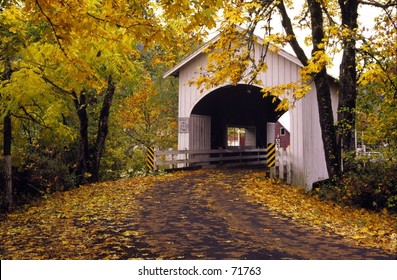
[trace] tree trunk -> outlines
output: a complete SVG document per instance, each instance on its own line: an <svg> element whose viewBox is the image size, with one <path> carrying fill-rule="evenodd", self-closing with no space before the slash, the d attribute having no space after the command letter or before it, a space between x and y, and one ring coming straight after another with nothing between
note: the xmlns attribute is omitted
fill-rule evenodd
<svg viewBox="0 0 397 280"><path fill-rule="evenodd" d="M112 76L109 76L108 81L108 87L105 95L100 114L98 126L97 137L94 151L92 169L91 171L92 175L92 181L97 182L99 179L99 173L100 163L104 149L105 145L106 138L108 133L108 123L110 108L112 104L113 98L115 91L115 85L113 81Z"/></svg>
<svg viewBox="0 0 397 280"><path fill-rule="evenodd" d="M13 203L12 165L11 151L12 141L12 131L11 114L9 110L6 114L3 120L4 125L3 132L3 144L4 168L3 173L4 171L4 189L3 195L4 193L2 204L3 209L8 212L11 210ZM2 81L6 81L11 79L12 72L11 63L11 59L6 59L5 64L5 71L2 73L1 78Z"/></svg>
<svg viewBox="0 0 397 280"><path fill-rule="evenodd" d="M316 89L317 95L317 100L319 111L320 124L321 130L327 169L328 173L330 179L335 179L339 177L341 169L340 164L339 151L337 143L336 128L334 125L334 121L331 98L331 95L329 83L329 77L327 73L325 67L321 72L316 75L315 80Z"/></svg>
<svg viewBox="0 0 397 280"><path fill-rule="evenodd" d="M4 190L3 205L3 209L8 212L11 210L13 203L13 197L12 174L12 167L11 154L12 132L11 117L9 111L4 120L4 145L3 149L4 159Z"/></svg>
<svg viewBox="0 0 397 280"><path fill-rule="evenodd" d="M77 179L77 183L80 184L84 183L85 179L86 173L89 169L89 153L88 130L88 124L87 103L87 99L85 93L81 92L79 98L75 92L73 92L73 95L75 107L79 120L79 125L80 127L79 132L80 136L79 141L79 151L77 167L76 172Z"/></svg>
<svg viewBox="0 0 397 280"><path fill-rule="evenodd" d="M329 82L329 78L325 65L322 70L317 74L315 75L314 80L316 87L318 105L321 130L327 169L329 177L331 180L339 177L340 173L340 164L339 151L337 141L336 129L334 125L334 120L332 107L331 94ZM319 47L322 43L324 38L323 15L321 5L321 3L316 0L308 0L308 4L311 18L313 47L312 51L312 55L319 51L325 51Z"/></svg>
<svg viewBox="0 0 397 280"><path fill-rule="evenodd" d="M351 156L344 157L343 154L347 155L351 152L355 152L355 114L357 94L356 54L356 45L355 30L358 26L357 22L358 14L358 0L338 0L342 15L342 28L346 28L349 32L349 36L343 38L343 52L342 61L340 67L340 76L339 78L340 92L338 116L339 120L338 124L339 142L341 153L341 157L344 158L343 163L344 169L348 169L349 165L348 163Z"/></svg>
<svg viewBox="0 0 397 280"><path fill-rule="evenodd" d="M329 177L332 179L337 177L340 173L340 163L339 150L337 144L337 140L336 129L334 125L334 121L331 98L331 94L328 75L325 66L314 78L316 88L322 138L323 142L326 165ZM313 45L312 54L320 50L319 45L321 44L324 37L323 16L320 2L313 0L308 0L308 3L311 17L312 29ZM305 67L308 63L308 59L303 50L296 39L291 21L286 11L283 1L280 1L277 6L281 16L283 27L287 34L291 36L290 44L298 58Z"/></svg>

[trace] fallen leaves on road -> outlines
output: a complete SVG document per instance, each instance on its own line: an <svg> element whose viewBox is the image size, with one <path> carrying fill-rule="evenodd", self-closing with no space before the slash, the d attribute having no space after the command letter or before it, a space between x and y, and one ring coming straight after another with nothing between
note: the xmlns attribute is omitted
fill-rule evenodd
<svg viewBox="0 0 397 280"><path fill-rule="evenodd" d="M332 231L362 245L376 247L392 253L397 253L397 216L386 212L378 213L335 205L330 202L322 201L300 188L282 185L263 178L263 172L241 172L237 170L221 176L222 171L199 170L188 172L179 172L157 176L138 177L133 179L87 185L67 192L57 193L23 209L9 215L0 222L0 259L113 259L150 258L151 252L136 246L142 239L143 233L133 216L142 211L135 199L150 187L161 185L164 181L177 180L185 185L183 178L198 176L194 180L197 188L201 185L216 182L226 188L242 187L249 199L264 204L269 208L291 218L299 223L308 224L322 231ZM233 180L224 180L226 176L233 176ZM208 175L203 182L203 172ZM211 204L205 206L211 208Z"/></svg>
<svg viewBox="0 0 397 280"><path fill-rule="evenodd" d="M139 211L134 199L142 192L153 184L183 175L183 173L175 173L161 176L138 177L133 179L85 185L73 190L54 194L47 199L43 199L36 204L28 206L24 209L8 215L6 219L0 222L0 259L126 259L144 255L146 252L135 252L133 246L140 234L138 225L134 224L131 217Z"/></svg>
<svg viewBox="0 0 397 280"><path fill-rule="evenodd" d="M285 185L277 183L269 179L263 178L263 174L257 174L250 178L243 186L246 193L254 201L264 204L269 208L290 217L297 222L307 224L322 231L330 231L343 236L348 239L352 240L355 244L379 248L392 253L397 253L397 215L388 213L386 210L381 212L373 212L362 209L337 205L330 201L324 201L309 193L302 188Z"/></svg>

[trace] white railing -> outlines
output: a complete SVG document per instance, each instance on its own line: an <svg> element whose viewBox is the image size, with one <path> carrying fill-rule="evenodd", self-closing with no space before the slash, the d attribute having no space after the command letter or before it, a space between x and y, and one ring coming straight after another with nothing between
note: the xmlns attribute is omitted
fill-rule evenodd
<svg viewBox="0 0 397 280"><path fill-rule="evenodd" d="M275 166L270 168L269 172L270 174L270 178L278 178L287 183L287 184L291 184L292 180L292 167L291 152L289 148L286 149L280 148L276 151L276 162Z"/></svg>

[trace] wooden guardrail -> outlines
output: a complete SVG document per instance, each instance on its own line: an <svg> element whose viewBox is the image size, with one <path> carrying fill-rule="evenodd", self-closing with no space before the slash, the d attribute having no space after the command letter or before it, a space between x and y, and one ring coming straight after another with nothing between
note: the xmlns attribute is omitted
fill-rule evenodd
<svg viewBox="0 0 397 280"><path fill-rule="evenodd" d="M215 150L179 150L159 151L155 151L155 157L154 161L155 169L163 168L168 169L191 167L196 167L213 165L226 164L265 164L266 156L266 149L219 149Z"/></svg>
<svg viewBox="0 0 397 280"><path fill-rule="evenodd" d="M265 168L267 164L266 161L267 158L266 153L267 149L263 148L254 148L252 149L228 149L206 150L180 150L154 151L154 157L153 161L154 170L165 169L196 168L194 167L209 167L217 165L230 166L253 165L263 165ZM289 150L278 149L276 153L276 162L275 166L270 168L270 176L273 178L280 178L289 183L291 182L291 173L292 171Z"/></svg>

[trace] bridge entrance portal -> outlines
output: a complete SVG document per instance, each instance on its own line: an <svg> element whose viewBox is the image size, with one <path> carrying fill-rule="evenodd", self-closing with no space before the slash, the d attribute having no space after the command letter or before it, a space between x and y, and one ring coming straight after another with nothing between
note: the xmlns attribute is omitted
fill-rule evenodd
<svg viewBox="0 0 397 280"><path fill-rule="evenodd" d="M275 123L284 112L276 112L276 108L280 101L277 99L274 103L272 97L264 98L260 88L252 85L239 85L235 86L227 86L219 88L208 94L197 103L192 110L192 116L205 116L209 122L210 128L205 128L210 130L210 149L237 147L254 148L263 148L267 146L268 142L267 123ZM193 130L191 135L192 141L199 141L200 135L194 135L194 131L201 133L200 130Z"/></svg>

